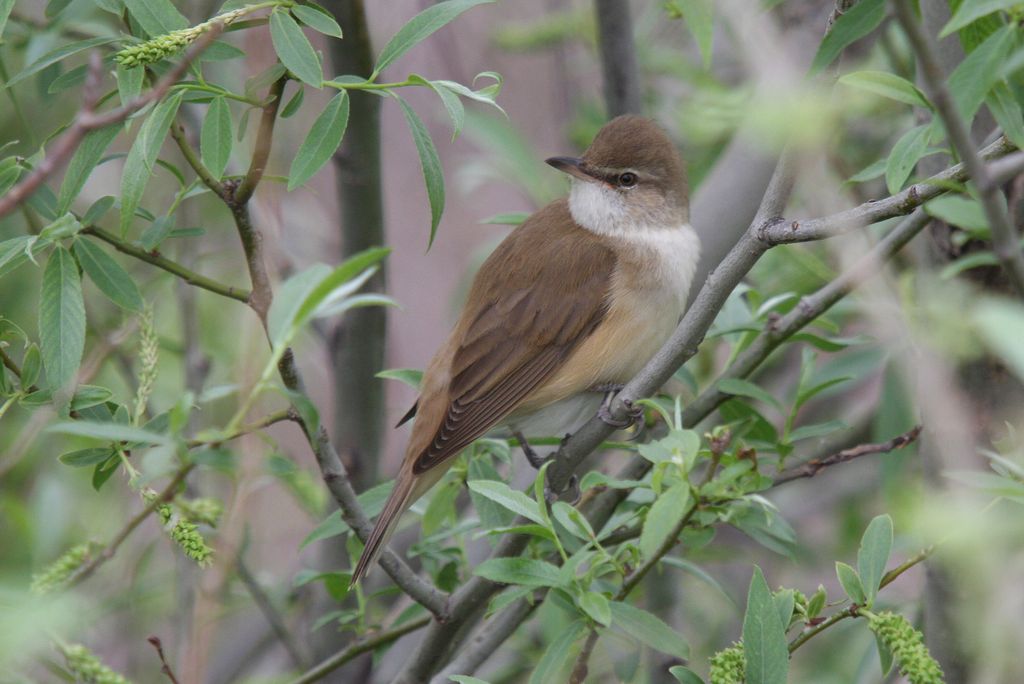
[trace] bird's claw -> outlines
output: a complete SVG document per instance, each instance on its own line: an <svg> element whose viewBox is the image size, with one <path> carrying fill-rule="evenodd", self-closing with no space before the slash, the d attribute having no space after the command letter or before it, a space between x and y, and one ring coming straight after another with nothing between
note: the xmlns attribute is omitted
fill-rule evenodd
<svg viewBox="0 0 1024 684"><path fill-rule="evenodd" d="M622 399L622 403L627 412L627 418L619 419L613 416L610 409L611 397L609 400L604 402L599 409L597 414L600 420L606 424L617 429L627 429L641 422L644 414L643 408L634 404L630 399Z"/></svg>
<svg viewBox="0 0 1024 684"><path fill-rule="evenodd" d="M539 454L531 447L522 432L517 431L512 434L516 438L523 453L529 463L534 469L539 470L550 458L550 456L546 457Z"/></svg>
<svg viewBox="0 0 1024 684"><path fill-rule="evenodd" d="M544 496L546 501L549 505L561 499L561 497L569 493L571 498L566 502L573 506L580 501L582 495L577 475L574 474L570 476L569 483L563 491L559 493L553 491L546 480L544 490Z"/></svg>

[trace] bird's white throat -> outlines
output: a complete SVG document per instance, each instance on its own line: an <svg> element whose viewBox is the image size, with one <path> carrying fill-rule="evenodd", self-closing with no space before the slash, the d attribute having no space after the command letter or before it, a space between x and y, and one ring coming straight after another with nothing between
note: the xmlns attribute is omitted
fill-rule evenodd
<svg viewBox="0 0 1024 684"><path fill-rule="evenodd" d="M641 233L665 230L676 230L682 224L682 220L674 220L663 211L645 211L636 207L631 207L620 192L601 183L589 182L573 179L569 198L569 209L575 221L583 227L596 234L614 237L635 238Z"/></svg>

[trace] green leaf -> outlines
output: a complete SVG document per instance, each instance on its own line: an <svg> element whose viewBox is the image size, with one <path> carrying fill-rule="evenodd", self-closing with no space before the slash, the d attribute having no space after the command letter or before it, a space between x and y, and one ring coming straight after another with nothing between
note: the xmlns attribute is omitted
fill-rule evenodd
<svg viewBox="0 0 1024 684"><path fill-rule="evenodd" d="M74 253L83 270L97 287L115 304L129 311L141 312L145 304L137 286L129 274L103 249L89 240L79 238L73 245Z"/></svg>
<svg viewBox="0 0 1024 684"><path fill-rule="evenodd" d="M133 17L147 34L151 37L157 36L188 27L189 21L178 11L170 0L124 0L124 4Z"/></svg>
<svg viewBox="0 0 1024 684"><path fill-rule="evenodd" d="M691 505L691 496L689 484L684 481L676 484L662 493L655 501L648 512L643 526L639 542L641 553L645 561L655 558L662 547L669 539L673 531L686 514Z"/></svg>
<svg viewBox="0 0 1024 684"><path fill-rule="evenodd" d="M610 626L612 619L611 609L607 597L597 592L589 591L582 594L578 600L578 604L581 610L592 619L599 624L605 627Z"/></svg>
<svg viewBox="0 0 1024 684"><path fill-rule="evenodd" d="M860 183L875 179L883 175L885 171L887 159L880 159L870 164L866 167L846 180L845 183Z"/></svg>
<svg viewBox="0 0 1024 684"><path fill-rule="evenodd" d="M681 13L688 29L696 41L701 55L704 67L709 68L711 64L713 43L714 13L712 0L674 0L674 5Z"/></svg>
<svg viewBox="0 0 1024 684"><path fill-rule="evenodd" d="M481 221L482 224L509 225L520 225L531 215L526 212L510 212L497 214Z"/></svg>
<svg viewBox="0 0 1024 684"><path fill-rule="evenodd" d="M121 191L122 195L121 204L120 229L122 237L127 235L147 184L151 175L162 145L176 114L183 97L183 91L178 91L159 104L151 113L141 127L138 135L127 156L122 174Z"/></svg>
<svg viewBox="0 0 1024 684"><path fill-rule="evenodd" d="M1000 10L1008 10L1020 5L1019 0L965 0L960 5L949 21L940 32L939 37L941 38L961 29L980 18Z"/></svg>
<svg viewBox="0 0 1024 684"><path fill-rule="evenodd" d="M318 89L322 87L323 75L319 58L298 24L286 11L275 9L270 16L270 29L273 46L284 66L300 80Z"/></svg>
<svg viewBox="0 0 1024 684"><path fill-rule="evenodd" d="M419 155L422 170L431 210L431 225L428 243L428 250L433 243L438 225L445 206L445 192L443 172L437 152L429 133L422 121L412 108L400 97L396 95L401 105Z"/></svg>
<svg viewBox="0 0 1024 684"><path fill-rule="evenodd" d="M780 621L778 611L774 603L772 594L759 567L755 566L748 593L747 605L743 623L742 635L745 664L745 684L786 684L789 662L789 655L784 626Z"/></svg>
<svg viewBox="0 0 1024 684"><path fill-rule="evenodd" d="M70 161L58 194L57 211L59 215L67 212L81 191L91 172L100 161L105 151L121 129L121 125L112 125L107 127L89 132L83 139Z"/></svg>
<svg viewBox="0 0 1024 684"><path fill-rule="evenodd" d="M956 195L945 195L930 201L924 205L925 211L930 215L952 225L974 232L987 232L989 228L981 203L972 198Z"/></svg>
<svg viewBox="0 0 1024 684"><path fill-rule="evenodd" d="M863 604L867 601L861 580L856 570L847 564L837 561L836 564L836 573L842 587L851 601L857 604Z"/></svg>
<svg viewBox="0 0 1024 684"><path fill-rule="evenodd" d="M894 662L892 651L884 641L875 633L875 640L879 655L881 671L884 680L888 675L892 669Z"/></svg>
<svg viewBox="0 0 1024 684"><path fill-rule="evenodd" d="M459 684L489 684L486 680L480 679L476 677L468 675L456 675L449 675L449 681L453 681Z"/></svg>
<svg viewBox="0 0 1024 684"><path fill-rule="evenodd" d="M928 109L932 107L922 92L909 81L895 74L889 72L868 70L850 73L839 78L837 82L852 87L869 91L900 102Z"/></svg>
<svg viewBox="0 0 1024 684"><path fill-rule="evenodd" d="M736 396L742 396L754 399L768 404L782 411L781 403L766 391L754 383L738 378L726 378L719 382L718 389L724 393Z"/></svg>
<svg viewBox="0 0 1024 684"><path fill-rule="evenodd" d="M881 515L874 518L868 526L862 538L860 548L858 552L858 570L868 607L872 605L879 588L881 580L885 573L893 542L893 523L890 515Z"/></svg>
<svg viewBox="0 0 1024 684"><path fill-rule="evenodd" d="M114 74L117 85L120 100L123 105L140 95L146 70L117 64ZM126 129L131 126L131 118L125 124Z"/></svg>
<svg viewBox="0 0 1024 684"><path fill-rule="evenodd" d="M346 130L349 117L349 102L347 92L343 90L333 97L317 118L299 148L291 164L287 188L290 191L303 184L331 159L340 145Z"/></svg>
<svg viewBox="0 0 1024 684"><path fill-rule="evenodd" d="M43 275L39 314L40 342L43 361L46 369L48 386L54 390L62 387L73 379L77 372L83 354L85 334L85 311L78 268L72 255L63 247L57 246L48 260Z"/></svg>
<svg viewBox="0 0 1024 684"><path fill-rule="evenodd" d="M27 348L23 357L20 384L23 391L27 390L34 385L38 380L42 364L39 348L35 343L31 343Z"/></svg>
<svg viewBox="0 0 1024 684"><path fill-rule="evenodd" d="M523 558L491 558L476 567L473 574L495 582L533 587L555 587L561 585L561 577L558 567L545 561Z"/></svg>
<svg viewBox="0 0 1024 684"><path fill-rule="evenodd" d="M986 99L988 107L1005 135L1019 149L1024 149L1024 115L1019 104L1005 82L998 82L992 89Z"/></svg>
<svg viewBox="0 0 1024 684"><path fill-rule="evenodd" d="M0 0L0 38L2 36L11 12L15 4L15 0Z"/></svg>
<svg viewBox="0 0 1024 684"><path fill-rule="evenodd" d="M681 635L655 615L627 603L616 601L610 603L613 626L627 635L662 653L683 659L689 659L689 645Z"/></svg>
<svg viewBox="0 0 1024 684"><path fill-rule="evenodd" d="M76 389L70 404L71 411L82 411L88 408L106 403L113 395L112 391L107 388L93 385L79 385Z"/></svg>
<svg viewBox="0 0 1024 684"><path fill-rule="evenodd" d="M119 38L103 37L97 37L65 44L39 57L8 81L5 87L9 88L23 80L64 59L79 52L96 47L109 44L120 40Z"/></svg>
<svg viewBox="0 0 1024 684"><path fill-rule="evenodd" d="M436 83L415 74L410 74L409 80L427 87L437 94L446 110L452 122L453 131L452 140L454 141L460 133L465 121L465 109L463 104L459 97L451 90Z"/></svg>
<svg viewBox="0 0 1024 684"><path fill-rule="evenodd" d="M342 29L332 15L325 9L312 3L302 5L294 5L290 10L293 16L304 24L320 33L337 38L343 38Z"/></svg>
<svg viewBox="0 0 1024 684"><path fill-rule="evenodd" d="M419 389L422 381L423 371L416 369L386 369L375 374L375 377L382 379L389 379L399 381L417 390Z"/></svg>
<svg viewBox="0 0 1024 684"><path fill-rule="evenodd" d="M493 2L495 0L447 0L433 5L415 16L400 29L385 46L379 55L373 72L369 80L374 80L379 73L410 49L472 7L482 4Z"/></svg>
<svg viewBox="0 0 1024 684"><path fill-rule="evenodd" d="M792 618L795 603L795 592L791 589L784 589L777 592L773 595L773 602L776 608L781 623L785 630L789 625Z"/></svg>
<svg viewBox="0 0 1024 684"><path fill-rule="evenodd" d="M704 684L704 681L694 671L684 666L676 665L669 668L669 673L681 684Z"/></svg>
<svg viewBox="0 0 1024 684"><path fill-rule="evenodd" d="M317 315L322 307L332 305L339 297L347 297L360 288L375 270L378 263L391 252L391 248L370 248L354 255L330 272L311 290L296 311L292 325L296 327L304 325L309 319Z"/></svg>
<svg viewBox="0 0 1024 684"><path fill-rule="evenodd" d="M233 142L233 135L230 109L225 97L219 96L211 101L202 124L200 140L200 149L202 162L218 181L222 176L230 158Z"/></svg>
<svg viewBox="0 0 1024 684"><path fill-rule="evenodd" d="M567 503L562 501L556 501L552 506L552 513L554 517L564 528L575 536L582 540L589 540L595 537L594 531L588 520L576 509Z"/></svg>
<svg viewBox="0 0 1024 684"><path fill-rule="evenodd" d="M551 682L566 681L562 675L568 664L575 655L572 645L587 631L587 624L580 620L572 623L555 638L550 643L531 674L528 684L550 684Z"/></svg>
<svg viewBox="0 0 1024 684"><path fill-rule="evenodd" d="M998 67L1004 62L1014 42L1014 27L1005 26L992 34L980 45L971 52L954 70L948 80L948 87L962 117L967 121L972 121L975 115L991 89L1000 80L1000 71Z"/></svg>
<svg viewBox="0 0 1024 684"><path fill-rule="evenodd" d="M816 74L833 62L848 45L870 33L881 24L886 12L885 0L861 0L843 15L839 17L821 43L810 68L810 73Z"/></svg>
<svg viewBox="0 0 1024 684"><path fill-rule="evenodd" d="M1024 345L1020 344L1024 337L1024 309L1016 302L994 298L984 300L973 310L973 321L980 337L993 353L998 355L1019 378L1024 380Z"/></svg>
<svg viewBox="0 0 1024 684"><path fill-rule="evenodd" d="M59 422L51 425L44 431L51 433L87 437L110 442L114 441L158 445L171 444L169 437L146 429L110 422L99 422L78 420Z"/></svg>
<svg viewBox="0 0 1024 684"><path fill-rule="evenodd" d="M844 421L838 420L832 420L820 423L801 426L791 431L788 437L788 443L792 443L806 439L824 436L849 427Z"/></svg>
<svg viewBox="0 0 1024 684"><path fill-rule="evenodd" d="M969 270L974 268L995 266L999 265L999 261L993 252L988 251L972 252L949 263L940 272L941 279L949 279L954 277L964 271Z"/></svg>
<svg viewBox="0 0 1024 684"><path fill-rule="evenodd" d="M542 514L536 501L532 499L522 492L511 488L506 483L490 480L475 480L467 482L467 486L473 491L518 514L546 527L549 523Z"/></svg>
<svg viewBox="0 0 1024 684"><path fill-rule="evenodd" d="M889 192L895 194L900 190L913 171L917 163L926 153L930 131L930 125L921 125L907 131L894 145L887 160L885 179Z"/></svg>
<svg viewBox="0 0 1024 684"><path fill-rule="evenodd" d="M58 460L64 464L73 467L90 467L106 461L117 453L109 447L100 447L98 448L90 448L78 450L59 455Z"/></svg>

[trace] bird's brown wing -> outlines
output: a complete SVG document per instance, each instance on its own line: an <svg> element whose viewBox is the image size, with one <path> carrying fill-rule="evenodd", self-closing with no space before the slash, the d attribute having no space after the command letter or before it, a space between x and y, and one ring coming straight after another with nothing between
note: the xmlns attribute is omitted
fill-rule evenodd
<svg viewBox="0 0 1024 684"><path fill-rule="evenodd" d="M433 431L413 462L413 473L418 475L454 455L511 413L527 396L560 368L576 347L596 329L605 315L616 256L600 239L574 224L565 202L556 202L542 210L507 238L483 265L453 336L457 343L450 367L450 380L446 392L431 399L447 403L442 419L431 426L416 426Z"/></svg>

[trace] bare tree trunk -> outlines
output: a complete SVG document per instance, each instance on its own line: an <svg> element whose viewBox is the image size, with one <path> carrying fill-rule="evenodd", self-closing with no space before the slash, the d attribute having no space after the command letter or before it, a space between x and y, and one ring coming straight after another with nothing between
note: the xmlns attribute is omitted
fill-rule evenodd
<svg viewBox="0 0 1024 684"><path fill-rule="evenodd" d="M595 0L595 8L597 17L604 92L608 118L630 113L640 113L642 109L641 85L634 41L632 20L628 1L623 0Z"/></svg>
<svg viewBox="0 0 1024 684"><path fill-rule="evenodd" d="M334 436L337 448L357 489L362 489L375 479L383 425L383 385L374 375L383 368L386 330L386 310L382 307L368 307L350 311L330 336L336 402ZM337 193L340 205L343 257L385 243L381 175L380 98L370 94L351 92L350 120L343 144L335 159ZM337 74L368 76L373 68L373 51L362 0L329 0L323 3L335 16L345 31L345 40L330 41L332 66ZM368 289L381 291L386 283L383 268L368 284Z"/></svg>

